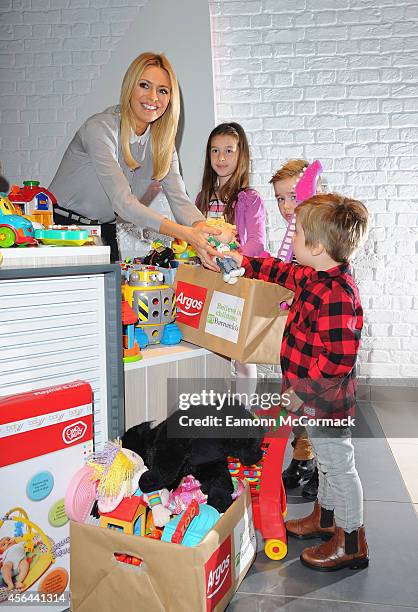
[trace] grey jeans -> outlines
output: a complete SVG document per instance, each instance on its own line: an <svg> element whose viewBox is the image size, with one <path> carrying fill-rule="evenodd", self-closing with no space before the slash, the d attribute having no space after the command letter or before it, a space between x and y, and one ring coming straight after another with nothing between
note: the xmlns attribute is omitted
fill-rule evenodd
<svg viewBox="0 0 418 612"><path fill-rule="evenodd" d="M349 428L333 427L317 427L307 426L308 433L316 456L319 476L318 499L319 505L326 509L334 510L335 521L337 526L343 528L345 532L350 532L363 525L363 492L361 482L355 466L354 449L351 439L351 433Z"/></svg>

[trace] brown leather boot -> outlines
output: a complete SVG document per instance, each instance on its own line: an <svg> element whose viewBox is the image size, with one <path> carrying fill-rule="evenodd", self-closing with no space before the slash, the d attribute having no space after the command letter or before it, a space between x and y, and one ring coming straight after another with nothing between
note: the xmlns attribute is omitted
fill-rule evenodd
<svg viewBox="0 0 418 612"><path fill-rule="evenodd" d="M369 565L368 547L365 535L364 525L350 533L345 532L341 527L335 527L335 533L332 539L318 546L303 549L300 559L304 565L313 569L321 571L335 571L347 567L351 569L364 569Z"/></svg>
<svg viewBox="0 0 418 612"><path fill-rule="evenodd" d="M333 511L322 508L316 500L312 513L307 517L300 519L290 520L286 522L286 527L288 535L300 539L309 539L317 537L321 538L325 540L332 538L335 530L334 513Z"/></svg>

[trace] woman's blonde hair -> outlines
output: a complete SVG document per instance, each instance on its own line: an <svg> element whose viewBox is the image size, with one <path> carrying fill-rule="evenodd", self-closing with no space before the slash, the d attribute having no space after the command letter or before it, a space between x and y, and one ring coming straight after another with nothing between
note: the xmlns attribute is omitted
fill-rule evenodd
<svg viewBox="0 0 418 612"><path fill-rule="evenodd" d="M321 243L330 257L336 262L341 263L347 262L362 243L367 235L368 223L368 212L364 204L359 201L351 199L336 193L319 194L302 202L296 209L296 217L303 229L305 238L305 246L311 247Z"/></svg>
<svg viewBox="0 0 418 612"><path fill-rule="evenodd" d="M151 124L151 133L153 168L153 179L160 180L166 176L169 171L175 144L175 138L177 131L180 109L180 97L177 79L172 67L165 55L146 52L140 55L132 62L124 76L121 88L120 101L121 123L121 147L124 159L129 168L134 169L138 168L140 164L133 157L130 148L130 131L136 129L135 119L130 104L131 95L134 88L147 66L157 66L166 71L170 79L171 90L169 104L163 115Z"/></svg>

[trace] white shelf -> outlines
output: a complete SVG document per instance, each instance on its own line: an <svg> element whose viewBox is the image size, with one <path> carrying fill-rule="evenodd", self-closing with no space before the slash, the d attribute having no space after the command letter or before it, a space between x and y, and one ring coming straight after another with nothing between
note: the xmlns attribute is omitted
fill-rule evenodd
<svg viewBox="0 0 418 612"><path fill-rule="evenodd" d="M6 248L0 249L0 269L27 268L35 268L47 266L53 266L103 264L108 264L110 261L110 247L106 246L85 246L73 247L70 246L66 247L36 247Z"/></svg>
<svg viewBox="0 0 418 612"><path fill-rule="evenodd" d="M155 365L203 356L213 354L208 350L184 341L176 345L168 346L162 344L149 346L141 351L143 358L139 361L127 363L124 364L125 371L129 371L137 369L144 368Z"/></svg>

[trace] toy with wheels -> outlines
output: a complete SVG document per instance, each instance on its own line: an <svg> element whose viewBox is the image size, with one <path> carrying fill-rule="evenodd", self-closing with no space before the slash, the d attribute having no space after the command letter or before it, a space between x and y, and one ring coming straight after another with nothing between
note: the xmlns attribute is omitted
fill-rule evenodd
<svg viewBox="0 0 418 612"><path fill-rule="evenodd" d="M49 538L37 525L30 521L25 510L19 507L15 507L8 511L0 520L0 529L6 521L14 521L17 525L14 538L17 542L23 542L30 567L27 575L23 582L23 587L18 590L24 591L31 587L47 570L54 561L54 559ZM27 527L24 534L22 525ZM15 535L18 533L22 533L22 535Z"/></svg>
<svg viewBox="0 0 418 612"><path fill-rule="evenodd" d="M264 552L271 560L282 560L287 554L287 539L284 521L287 511L285 490L281 477L283 460L287 443L291 430L291 425L283 425L280 429L269 433L265 436L262 445L263 457L259 463L251 466L242 466L236 458L229 458L228 465L231 476L247 480L250 488L255 527L259 530L265 541ZM287 418L288 414L282 410L281 415Z"/></svg>
<svg viewBox="0 0 418 612"><path fill-rule="evenodd" d="M35 238L35 231L31 221L19 214L14 206L4 193L0 193L0 248L7 248L15 246L34 246L38 244Z"/></svg>

